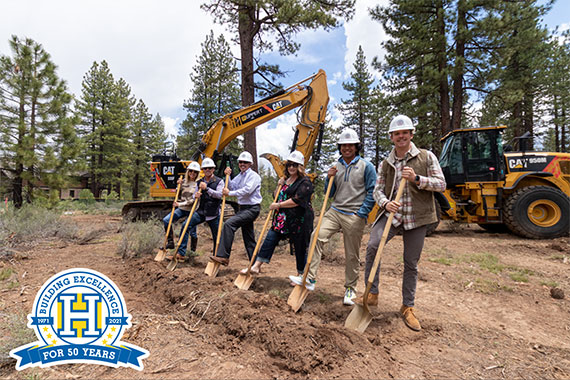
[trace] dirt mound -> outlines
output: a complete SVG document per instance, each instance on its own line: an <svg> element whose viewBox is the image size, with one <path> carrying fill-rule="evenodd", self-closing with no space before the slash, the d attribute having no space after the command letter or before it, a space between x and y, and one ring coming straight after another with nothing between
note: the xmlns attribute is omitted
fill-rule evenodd
<svg viewBox="0 0 570 380"><path fill-rule="evenodd" d="M263 289L273 286L290 288L286 281L263 278L256 282L250 291L240 291L232 285L233 277L228 275L212 279L203 274L204 266L199 263L188 265L173 272L165 272L162 264L139 258L120 274L131 288L146 299L153 299L152 307L156 313L166 311L189 333L201 331L210 343L216 346L222 356L247 353L252 357L266 357L263 364L268 370L267 375L274 374L276 370L291 374L305 375L318 372L325 377L350 365L351 358L367 356L374 347L363 335L342 327L348 310L335 311L328 308L324 311L314 309L307 315L293 313L280 292L262 293Z"/></svg>

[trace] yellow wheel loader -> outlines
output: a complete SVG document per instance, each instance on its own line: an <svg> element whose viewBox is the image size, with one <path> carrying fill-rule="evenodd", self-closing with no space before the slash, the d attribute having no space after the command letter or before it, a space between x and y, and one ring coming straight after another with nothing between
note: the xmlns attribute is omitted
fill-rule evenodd
<svg viewBox="0 0 570 380"><path fill-rule="evenodd" d="M502 133L507 126L496 126L468 129L454 130L442 138L443 146L440 158L440 163L447 182L447 189L442 197L437 197L442 210L441 218L466 223L476 223L487 230L494 231L508 230L523 237L548 239L568 235L570 227L570 154L566 153L525 151L525 135L519 138L519 151L511 151L503 146Z"/></svg>

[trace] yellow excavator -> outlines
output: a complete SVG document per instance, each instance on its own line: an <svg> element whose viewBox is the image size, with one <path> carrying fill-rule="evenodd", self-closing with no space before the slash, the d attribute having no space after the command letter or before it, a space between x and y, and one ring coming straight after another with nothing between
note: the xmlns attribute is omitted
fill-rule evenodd
<svg viewBox="0 0 570 380"><path fill-rule="evenodd" d="M310 160L318 161L320 152L329 97L326 74L322 69L318 72L278 92L251 105L229 113L216 120L202 138L198 148L190 160L181 160L174 154L154 155L150 166L151 174L150 196L163 199L149 201L129 202L121 209L125 220L147 219L153 215L163 215L169 212L176 190L177 180L185 171L187 166L193 161L200 163L207 157L212 158L216 164L218 175L223 177L223 171L228 164L232 167L232 172L238 173L235 157L223 153L225 147L238 136L293 109L298 108L298 121L291 149L300 151L305 156L305 167ZM282 176L284 172L283 162L276 156L270 153L260 155L269 160L278 176ZM315 146L317 150L313 153Z"/></svg>
<svg viewBox="0 0 570 380"><path fill-rule="evenodd" d="M568 235L570 219L570 154L566 153L526 151L526 141L531 135L524 135L517 138L518 151L513 151L510 144L503 145L502 134L507 127L503 126L486 127L454 130L442 138L443 145L440 162L447 184L447 189L439 199L442 211L442 218L464 223L475 223L487 230L500 232L506 230L527 238L553 238Z"/></svg>

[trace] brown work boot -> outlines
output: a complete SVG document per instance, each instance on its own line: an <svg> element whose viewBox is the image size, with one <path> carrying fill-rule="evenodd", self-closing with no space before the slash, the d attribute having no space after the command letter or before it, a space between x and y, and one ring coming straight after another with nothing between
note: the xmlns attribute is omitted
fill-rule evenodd
<svg viewBox="0 0 570 380"><path fill-rule="evenodd" d="M401 306L400 312L406 325L411 329L415 331L419 331L421 330L421 326L418 320L415 316L413 307L409 307L404 305Z"/></svg>
<svg viewBox="0 0 570 380"><path fill-rule="evenodd" d="M367 302L368 306L377 306L378 304L378 294L370 293L368 295ZM352 301L356 304L363 305L363 296L360 296L356 298Z"/></svg>
<svg viewBox="0 0 570 380"><path fill-rule="evenodd" d="M229 260L230 259L221 257L215 256L210 256L210 259L215 262L219 263L225 266L226 266L229 264Z"/></svg>

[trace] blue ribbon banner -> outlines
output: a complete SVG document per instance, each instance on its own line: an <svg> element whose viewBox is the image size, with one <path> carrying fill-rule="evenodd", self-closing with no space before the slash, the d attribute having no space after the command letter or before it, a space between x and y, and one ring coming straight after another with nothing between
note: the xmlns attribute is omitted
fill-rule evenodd
<svg viewBox="0 0 570 380"><path fill-rule="evenodd" d="M86 360L96 362L102 362L112 364L120 364L137 368L143 368L139 358L146 353L139 350L137 346L126 345L123 343L120 347L110 346L88 345L42 346L32 346L12 353L20 358L19 367L23 367L29 364L34 365L38 363L44 364L48 364L61 361Z"/></svg>
<svg viewBox="0 0 570 380"><path fill-rule="evenodd" d="M40 325L53 325L53 317L31 317L32 319L31 325L37 326Z"/></svg>
<svg viewBox="0 0 570 380"><path fill-rule="evenodd" d="M108 325L128 325L127 319L129 318L127 317L106 317L105 323Z"/></svg>

